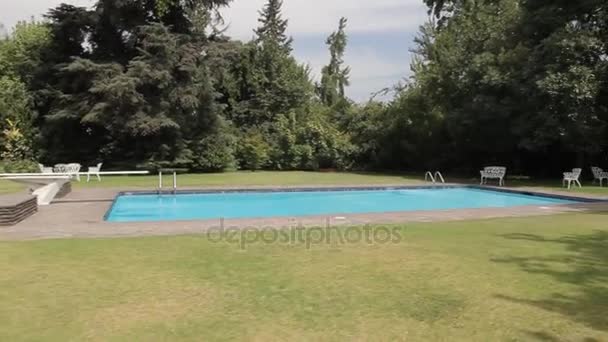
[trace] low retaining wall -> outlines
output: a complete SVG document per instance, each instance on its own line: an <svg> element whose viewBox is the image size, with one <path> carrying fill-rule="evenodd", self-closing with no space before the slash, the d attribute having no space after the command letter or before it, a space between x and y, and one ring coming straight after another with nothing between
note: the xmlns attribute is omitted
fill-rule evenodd
<svg viewBox="0 0 608 342"><path fill-rule="evenodd" d="M20 195L18 196L0 196L0 226L12 226L27 218L37 212L38 208L36 196L26 195Z"/></svg>

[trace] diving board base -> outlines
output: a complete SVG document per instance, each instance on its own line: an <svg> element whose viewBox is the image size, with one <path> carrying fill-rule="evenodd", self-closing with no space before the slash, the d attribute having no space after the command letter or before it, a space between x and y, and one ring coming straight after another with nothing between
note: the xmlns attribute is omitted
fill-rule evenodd
<svg viewBox="0 0 608 342"><path fill-rule="evenodd" d="M37 212L38 208L36 197L29 195L6 195L4 196L0 196L0 226L12 226L24 220Z"/></svg>
<svg viewBox="0 0 608 342"><path fill-rule="evenodd" d="M37 197L38 205L49 205L54 199L58 197L62 197L68 194L71 190L71 184L69 180L59 180L36 189L31 193Z"/></svg>

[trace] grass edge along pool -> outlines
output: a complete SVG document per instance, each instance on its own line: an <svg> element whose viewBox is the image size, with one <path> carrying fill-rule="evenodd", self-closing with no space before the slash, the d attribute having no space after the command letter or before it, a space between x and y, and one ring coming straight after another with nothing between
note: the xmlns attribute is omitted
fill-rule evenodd
<svg viewBox="0 0 608 342"><path fill-rule="evenodd" d="M574 203L593 200L570 197L504 190L496 190L470 186L441 186L437 187L386 187L362 188L282 189L270 189L211 191L188 191L175 194L159 194L152 192L133 192L119 194L104 218L110 222L141 222L199 220L223 218L232 219L245 218L312 216L335 214L349 214L460 209L489 208L499 208L536 205L542 206Z"/></svg>

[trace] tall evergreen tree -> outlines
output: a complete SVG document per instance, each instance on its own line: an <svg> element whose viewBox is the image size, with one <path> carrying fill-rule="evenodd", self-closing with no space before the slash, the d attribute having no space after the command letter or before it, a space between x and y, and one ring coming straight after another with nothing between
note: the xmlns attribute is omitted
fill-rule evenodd
<svg viewBox="0 0 608 342"><path fill-rule="evenodd" d="M80 112L84 116L75 118L90 132L101 132L105 142L100 157L114 160L124 158L135 161L152 162L159 166L166 162L172 165L191 165L193 161L189 141L212 132L217 121L217 110L214 103L215 95L205 68L201 63L196 45L183 36L173 34L162 24L140 27L138 55L130 61L126 68L117 63L106 64L96 63L86 59L78 59L65 68L64 72L70 74L93 74L92 82L84 101L80 93L63 96L62 108L48 117L53 121L71 119Z"/></svg>
<svg viewBox="0 0 608 342"><path fill-rule="evenodd" d="M256 29L254 31L256 35L256 44L266 49L277 49L279 53L286 55L290 54L292 50L292 38L288 36L286 32L288 25L288 19L283 19L281 13L283 2L282 0L268 0L268 2L260 13L260 17L258 21L261 25Z"/></svg>
<svg viewBox="0 0 608 342"><path fill-rule="evenodd" d="M321 84L319 88L319 94L322 102L329 106L333 106L339 101L345 99L345 87L349 85L349 81L350 67L344 67L344 55L347 44L347 35L345 31L347 22L346 18L342 17L339 22L339 26L337 31L332 33L327 39L326 43L329 47L330 57L330 63L322 69L322 75Z"/></svg>
<svg viewBox="0 0 608 342"><path fill-rule="evenodd" d="M157 6L161 1L99 0L93 10L62 5L49 12L51 30L53 38L48 54L45 79L48 102L41 107L43 115L44 157L48 161L71 160L86 162L101 159L134 164L143 162L168 163L194 167L207 167L210 163L196 161L197 156L206 156L206 147L192 145L215 133L219 124L218 114L220 109L215 102L216 96L207 67L204 50L209 43L201 28L201 21L192 16L205 11L211 11L231 0L165 0L160 11ZM218 168L217 163L212 163L211 168ZM86 140L86 144L77 143Z"/></svg>
<svg viewBox="0 0 608 342"><path fill-rule="evenodd" d="M282 18L281 12L282 0L269 0L260 13L260 26L254 31L257 37L242 50L241 61L234 68L234 73L240 85L239 101L231 117L239 126L257 126L274 122L278 115L285 114L302 107L311 96L312 88L308 68L298 64L291 54L291 46L292 40L286 33L288 21Z"/></svg>

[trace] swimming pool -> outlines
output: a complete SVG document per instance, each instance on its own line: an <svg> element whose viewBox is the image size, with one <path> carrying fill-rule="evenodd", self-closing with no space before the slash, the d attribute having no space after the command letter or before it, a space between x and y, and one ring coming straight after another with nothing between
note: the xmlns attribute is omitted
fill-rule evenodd
<svg viewBox="0 0 608 342"><path fill-rule="evenodd" d="M248 218L305 216L337 214L373 213L407 211L438 210L473 208L495 208L536 205L541 206L564 204L576 202L571 200L514 193L493 191L468 187L453 187L449 188L419 188L356 190L319 190L201 193L192 193L171 195L145 194L122 194L118 196L106 216L106 220L112 222L160 221L195 220L222 218Z"/></svg>

